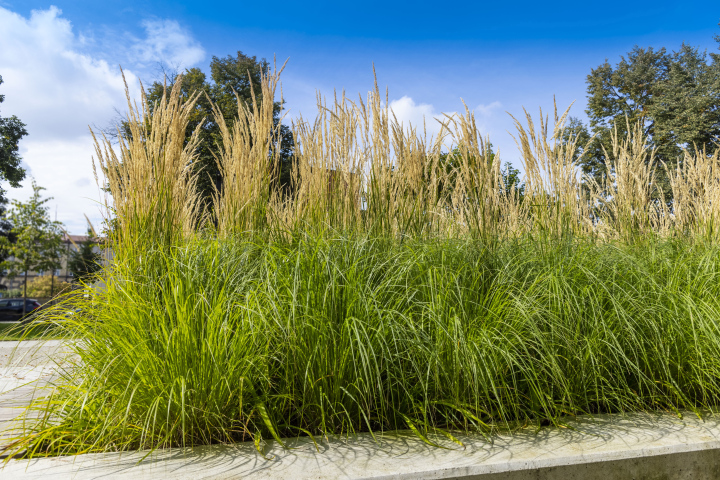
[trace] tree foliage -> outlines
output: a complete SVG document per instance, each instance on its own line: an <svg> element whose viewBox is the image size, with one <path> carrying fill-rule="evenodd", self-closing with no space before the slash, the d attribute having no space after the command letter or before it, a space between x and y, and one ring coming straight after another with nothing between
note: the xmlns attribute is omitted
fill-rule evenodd
<svg viewBox="0 0 720 480"><path fill-rule="evenodd" d="M0 117L0 181L8 181L11 186L16 188L20 186L19 182L25 178L25 171L21 166L21 158L19 154L19 141L29 133L25 128L25 124L14 115L6 118ZM4 197L4 191L0 188L0 202ZM0 94L0 104L4 101L5 96ZM0 77L0 86L3 82L2 75Z"/></svg>
<svg viewBox="0 0 720 480"><path fill-rule="evenodd" d="M88 281L95 273L101 269L101 255L97 249L99 243L91 229L88 229L87 238L76 245L77 249L71 253L68 263L68 269L75 279L82 281Z"/></svg>
<svg viewBox="0 0 720 480"><path fill-rule="evenodd" d="M577 153L584 153L581 163L583 172L599 181L605 171L605 154L611 150L611 131L616 128L623 138L632 126L639 123L656 153L655 160L659 167L662 161L669 166L675 165L685 148L713 151L720 136L720 55L702 51L684 43L677 51L669 52L664 48L659 49L635 47L614 66L607 61L591 71L587 78L588 108L589 125L585 126L578 119L571 119L567 131L580 135L579 145L585 145L594 136L592 142ZM658 180L666 193L670 191L662 169L657 169Z"/></svg>
<svg viewBox="0 0 720 480"><path fill-rule="evenodd" d="M7 207L8 199L0 195L0 263L7 259L8 251L7 247L16 241L16 237L13 231L13 226L8 217Z"/></svg>
<svg viewBox="0 0 720 480"><path fill-rule="evenodd" d="M262 102L261 75L269 73L271 66L265 59L259 60L254 56L248 56L239 51L236 56L229 55L222 58L214 56L210 64L210 79L198 68L186 69L183 74L182 87L184 99L197 91L204 92L196 104L195 111L187 127L187 138L201 124L200 141L196 167L201 172L198 183L200 197L209 203L215 188L222 188L222 180L215 158L216 144L221 138L220 130L213 118L212 104L218 105L228 125L232 125L237 117L238 101L252 105L253 101ZM291 182L291 161L294 144L291 132L287 126L281 125L282 142L280 154L276 166L279 172L279 187L290 188ZM169 76L167 85L156 81L149 89L147 95L151 110L161 98L166 88L170 88L178 76L174 74ZM275 121L279 124L282 102L275 102Z"/></svg>
<svg viewBox="0 0 720 480"><path fill-rule="evenodd" d="M446 173L446 177L450 183L446 185L441 185L441 189L448 189L452 192L455 187L454 183L455 181L457 170L462 161L462 153L456 146L453 150L440 154L439 161L441 167ZM520 171L512 166L511 162L506 162L502 168L500 173L502 177L502 187L503 192L509 192L514 188L521 199L524 198L525 186L522 180ZM488 150L487 161L491 164L494 160L496 154L493 150L493 145L489 143L487 145Z"/></svg>
<svg viewBox="0 0 720 480"><path fill-rule="evenodd" d="M32 180L33 194L28 201L24 202L13 200L9 216L13 226L13 232L16 237L15 243L6 246L10 258L3 263L11 278L20 275L24 275L23 290L23 296L27 297L27 274L31 271L53 271L60 267L60 260L62 244L62 224L51 219L47 203L53 197L41 198L41 192L45 189Z"/></svg>

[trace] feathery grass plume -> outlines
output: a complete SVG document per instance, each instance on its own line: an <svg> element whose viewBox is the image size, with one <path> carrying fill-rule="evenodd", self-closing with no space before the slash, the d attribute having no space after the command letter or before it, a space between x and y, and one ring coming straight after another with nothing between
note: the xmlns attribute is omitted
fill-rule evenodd
<svg viewBox="0 0 720 480"><path fill-rule="evenodd" d="M458 164L453 166L454 171L450 172L453 177L455 186L451 200L453 210L457 212L457 222L466 226L469 234L473 237L481 238L488 243L517 231L527 214L514 189L507 191L503 182L500 166L501 162L499 152L493 155L489 146L489 138L484 139L478 129L473 112L465 105L465 115L447 116L448 123L452 126L452 139L457 142Z"/></svg>
<svg viewBox="0 0 720 480"><path fill-rule="evenodd" d="M131 100L127 83L123 74L128 107L126 130L118 129L119 154L105 135L99 138L91 131L95 145L96 158L109 188L113 203L111 208L117 217L116 246L125 244L129 249L141 245L169 245L184 237L191 235L203 220L195 190L196 178L191 169L199 139L197 130L192 133L186 145L186 129L199 92L184 100L181 91L182 77L178 78L170 92L165 90L160 101L150 109L141 83L142 94L140 106Z"/></svg>
<svg viewBox="0 0 720 480"><path fill-rule="evenodd" d="M273 165L273 158L277 157L281 141L280 122L275 122L274 114L275 98L285 64L281 68L267 73L261 72L260 86L262 94L262 102L258 102L251 87L252 105L244 104L236 92L238 115L230 127L228 126L223 113L217 106L213 105L214 118L221 132L221 141L218 145L217 163L222 179L222 185L214 194L214 217L217 223L217 233L224 238L252 230L263 231L269 227L269 205L278 202L276 185L279 173Z"/></svg>
<svg viewBox="0 0 720 480"><path fill-rule="evenodd" d="M389 95L387 89L384 98L384 104L377 82L377 78L373 69L375 77L374 89L368 93L366 103L360 97L357 105L362 126L361 144L367 164L366 180L364 184L364 192L367 220L365 224L366 231L379 235L392 235L398 231L396 220L396 208L394 194L394 171L395 163L392 153L392 130L390 125L391 119L389 105Z"/></svg>
<svg viewBox="0 0 720 480"><path fill-rule="evenodd" d="M328 108L326 100L318 94L317 100L318 114L313 122L306 121L301 117L293 123L293 133L297 143L293 168L293 181L296 193L292 207L295 219L294 223L297 228L323 229L329 227L340 229L361 229L362 216L360 195L367 159L358 139L361 127L357 109L353 103L348 100L343 92L339 100L336 93L332 106Z"/></svg>
<svg viewBox="0 0 720 480"><path fill-rule="evenodd" d="M675 169L666 168L673 194L672 209L675 232L682 236L710 242L717 242L720 237L720 150L716 150L713 154L696 148L693 152L685 149L683 161L678 163Z"/></svg>
<svg viewBox="0 0 720 480"><path fill-rule="evenodd" d="M389 124L391 135L391 148L394 155L394 165L390 172L385 171L390 177L390 204L394 210L392 221L395 229L393 233L401 239L409 237L420 238L449 233L447 229L455 223L454 213L449 208L448 188L443 191L442 185L447 182L447 176L439 164L444 139L448 132L445 124L441 123L440 132L434 137L428 138L425 124L421 135L416 128L410 124L406 127L398 121L393 111Z"/></svg>
<svg viewBox="0 0 720 480"><path fill-rule="evenodd" d="M651 234L660 234L668 230L669 214L662 200L663 196L655 179L654 152L650 149L642 128L639 123L631 127L628 120L628 135L624 138L619 137L617 127L612 132L612 152L605 151L606 163L606 172L601 185L596 185L592 188L594 203L598 206L597 213L601 229L609 230L611 236L632 242L644 238Z"/></svg>
<svg viewBox="0 0 720 480"><path fill-rule="evenodd" d="M552 135L548 118L540 111L540 122L537 130L530 114L524 109L527 128L516 118L512 116L517 132L517 137L513 136L521 154L521 160L526 175L525 198L531 213L532 231L555 238L560 238L567 235L580 234L585 231L586 206L580 186L577 160L573 159L577 146L578 137L572 134L567 141L563 141L564 129L570 106L562 115L558 115L557 105L555 103Z"/></svg>
<svg viewBox="0 0 720 480"><path fill-rule="evenodd" d="M342 230L370 231L380 235L400 236L428 234L435 224L433 217L438 215L439 183L437 160L440 154L445 127L435 139L427 140L427 136L421 137L413 126L405 128L389 110L387 95L384 104L377 82L365 101L361 97L355 102L348 99L343 91L340 97L336 94L330 108L325 99L318 97L318 115L313 123L301 119L292 125L297 144L294 174L297 193L294 204L296 219L306 225L327 226Z"/></svg>

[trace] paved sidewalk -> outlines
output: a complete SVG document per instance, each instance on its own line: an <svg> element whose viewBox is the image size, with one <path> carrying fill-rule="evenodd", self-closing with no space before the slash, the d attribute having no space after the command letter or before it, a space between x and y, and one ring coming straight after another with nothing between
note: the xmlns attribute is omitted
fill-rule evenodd
<svg viewBox="0 0 720 480"><path fill-rule="evenodd" d="M59 340L40 341L36 340L20 341L0 341L0 447L4 446L7 439L15 434L16 430L11 428L17 425L14 421L35 396L47 394L41 389L52 380L56 372L58 362L62 362L69 352L67 343Z"/></svg>

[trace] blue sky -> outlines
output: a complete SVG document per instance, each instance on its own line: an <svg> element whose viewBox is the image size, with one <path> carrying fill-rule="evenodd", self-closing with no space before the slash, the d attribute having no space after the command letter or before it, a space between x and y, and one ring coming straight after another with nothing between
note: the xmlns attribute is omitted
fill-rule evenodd
<svg viewBox="0 0 720 480"><path fill-rule="evenodd" d="M551 108L554 94L561 109L576 101L571 114L584 118L586 76L607 58L613 64L635 45L677 49L683 41L715 52L718 46L712 36L719 34L720 6L715 2L654 2L651 9L641 2L433 2L194 2L93 0L44 2L0 0L0 73L6 82L0 89L8 98L0 107L2 116L16 114L27 123L30 136L22 143L25 162L36 179L54 196L58 216L74 234L84 230L82 213L99 222L90 157L93 151L86 125L107 125L124 103L117 65L124 66L132 83L157 79L159 63L207 68L211 57L241 52L267 58L290 59L282 81L290 116L314 114L316 89L325 94L344 88L349 94L366 93L372 86L372 64L376 67L380 86L389 88L391 104L400 118L418 123L422 118L463 109L461 99L476 112L481 127L506 160L517 164L514 142L507 132L513 125L506 111L519 116L524 106L534 113L538 107ZM26 188L10 191L10 198L25 198L30 191Z"/></svg>

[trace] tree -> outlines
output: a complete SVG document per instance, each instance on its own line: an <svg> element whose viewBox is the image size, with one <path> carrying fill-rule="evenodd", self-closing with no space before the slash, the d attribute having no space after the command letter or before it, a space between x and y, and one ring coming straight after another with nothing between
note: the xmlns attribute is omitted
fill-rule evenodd
<svg viewBox="0 0 720 480"><path fill-rule="evenodd" d="M183 73L182 90L185 99L198 90L204 93L198 101L186 132L188 139L197 126L202 124L200 135L201 139L195 167L199 173L198 188L200 197L209 205L216 187L220 189L222 185L222 179L215 158L216 145L220 140L220 130L213 117L212 102L218 106L229 127L233 124L237 116L237 105L236 92L240 101L252 105L254 92L257 103L263 101L260 83L262 74L270 73L270 64L265 59L259 60L254 56L250 57L238 51L236 57L230 56L222 58L214 56L210 64L211 82L199 68L188 69ZM294 145L292 134L287 126L281 124L280 129L282 137L281 149L275 165L279 173L279 188L286 190L291 189L291 164ZM152 111L154 103L161 99L165 88L171 88L177 78L176 73L168 77L169 85L158 82L153 83L146 94ZM276 126L280 121L281 102L275 102L274 108Z"/></svg>
<svg viewBox="0 0 720 480"><path fill-rule="evenodd" d="M673 54L668 64L667 75L662 81L657 95L649 109L649 113L656 122L654 136L656 144L663 156L677 155L681 153L678 145L695 146L702 150L713 150L716 142L720 137L720 55L711 55L712 62L708 63L707 54L687 45L682 45L681 49Z"/></svg>
<svg viewBox="0 0 720 480"><path fill-rule="evenodd" d="M49 208L45 205L52 197L42 199L40 194L45 188L38 186L34 180L32 182L33 194L27 202L12 200L12 208L9 215L13 225L13 232L16 237L16 242L8 247L9 259L2 263L8 271L11 278L20 275L24 275L23 288L23 297L27 299L27 276L30 271L38 271L51 270L54 275L54 270L59 267L59 261L62 244L62 236L61 223L50 219ZM23 315L25 312L25 303L23 303Z"/></svg>
<svg viewBox="0 0 720 480"><path fill-rule="evenodd" d="M4 261L7 257L7 246L15 242L15 237L12 224L7 215L7 207L8 199L4 197L0 197L0 262Z"/></svg>
<svg viewBox="0 0 720 480"><path fill-rule="evenodd" d="M15 236L12 230L12 224L7 217L7 205L8 201L7 198L0 196L0 265L7 259L9 246L15 241ZM5 285L0 284L0 290L3 290L7 288ZM6 274L0 273L0 278Z"/></svg>
<svg viewBox="0 0 720 480"><path fill-rule="evenodd" d="M20 166L21 160L19 153L19 141L28 133L25 128L25 124L15 116L4 118L0 116L0 180L7 180L11 186L16 188L20 186L19 182L25 178L25 170ZM5 191L0 187L0 262L5 261L7 257L8 247L14 243L16 237L12 231L12 224L7 216L7 206L8 200L5 196ZM0 93L0 103L4 102L5 96ZM3 82L2 75L0 77L0 86Z"/></svg>
<svg viewBox="0 0 720 480"><path fill-rule="evenodd" d="M501 171L504 192L511 192L513 188L514 188L520 202L523 201L525 194L525 185L522 181L520 171L512 166L511 162L506 162L503 169Z"/></svg>
<svg viewBox="0 0 720 480"><path fill-rule="evenodd" d="M684 148L714 150L720 134L720 55L703 52L684 43L677 52L667 52L665 48L659 49L636 47L614 67L608 61L591 71L587 79L589 129L576 119L571 119L567 131L580 135L581 141L577 143L582 147L592 134L596 137L587 147L581 162L582 172L599 182L605 173L605 152L611 152L611 131L616 128L621 137L628 133L627 128L639 123L648 139L650 147L656 149L656 168L663 162L671 167L677 164ZM666 194L665 201L670 201L671 192L663 169L657 168L657 179ZM720 36L715 39L720 43Z"/></svg>
<svg viewBox="0 0 720 480"><path fill-rule="evenodd" d="M8 181L12 187L16 188L20 186L20 181L24 179L25 175L25 171L21 166L21 158L19 155L19 141L28 134L25 128L25 124L15 116L4 118L0 116L0 180ZM0 203L4 198L4 190L0 188ZM4 102L4 95L0 95L0 103ZM3 82L2 75L0 77L0 86Z"/></svg>
<svg viewBox="0 0 720 480"><path fill-rule="evenodd" d="M87 237L84 241L77 244L77 250L72 252L68 262L68 269L76 280L82 281L86 281L92 277L95 273L101 269L101 255L96 249L99 244L92 230L88 228Z"/></svg>
<svg viewBox="0 0 720 480"><path fill-rule="evenodd" d="M455 187L457 171L462 161L462 153L457 146L452 151L441 153L439 157L439 165L441 169L445 171L449 184L440 186L441 191L447 189L447 193L451 193ZM525 185L521 179L520 171L512 166L511 162L506 162L500 172L502 179L502 192L505 193L509 192L514 188L520 200L524 199ZM492 144L488 142L487 147L488 151L487 160L491 165L496 155ZM473 157L470 162L476 161Z"/></svg>

